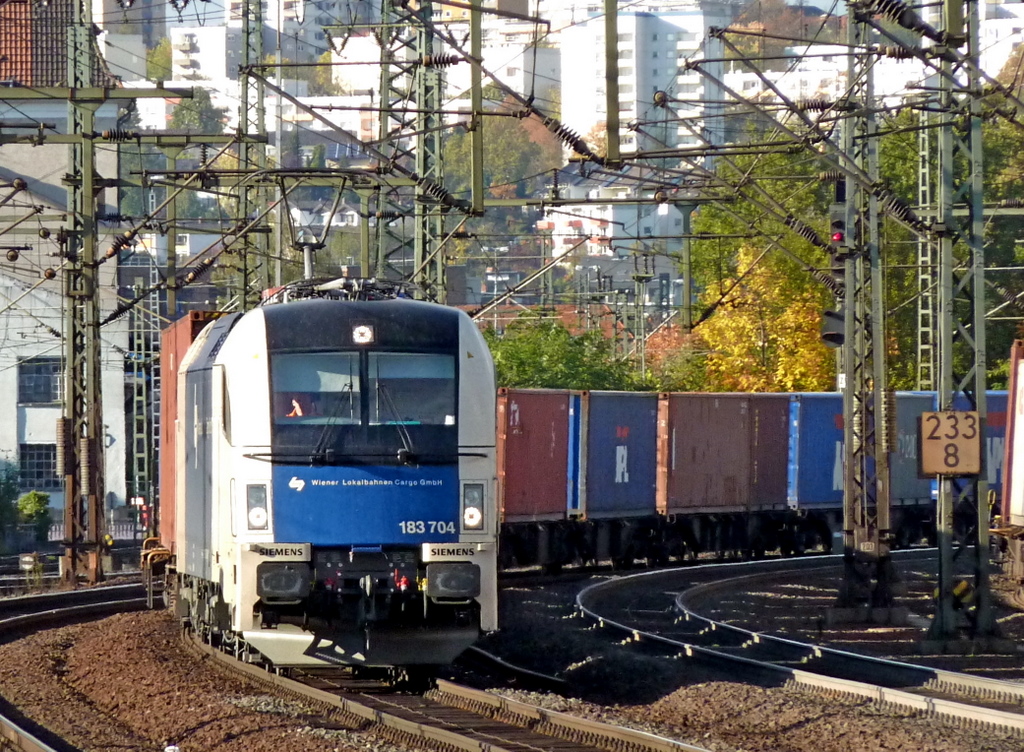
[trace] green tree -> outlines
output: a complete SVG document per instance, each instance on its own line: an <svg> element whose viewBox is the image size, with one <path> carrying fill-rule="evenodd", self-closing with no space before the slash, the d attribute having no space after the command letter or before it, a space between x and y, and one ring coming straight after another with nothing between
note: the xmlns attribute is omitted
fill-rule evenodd
<svg viewBox="0 0 1024 752"><path fill-rule="evenodd" d="M147 79L151 81L165 81L172 78L172 50L169 38L164 37L152 49L148 50L146 62L147 66Z"/></svg>
<svg viewBox="0 0 1024 752"><path fill-rule="evenodd" d="M34 529L37 542L45 542L52 522L52 516L49 508L50 494L33 490L21 496L17 501L18 515L21 523L31 525Z"/></svg>
<svg viewBox="0 0 1024 752"><path fill-rule="evenodd" d="M0 471L0 551L3 547L4 533L9 530L17 523L18 517L16 503L19 489L18 482L18 473L16 467L7 461L0 461L1 466Z"/></svg>
<svg viewBox="0 0 1024 752"><path fill-rule="evenodd" d="M716 300L719 310L698 329L699 336L707 344L706 369L708 386L714 391L810 391L829 390L834 387L834 355L820 339L821 310L829 303L819 284L804 275L794 273L788 258L763 255L753 242L741 248L737 258L738 274L726 284L727 292Z"/></svg>
<svg viewBox="0 0 1024 752"><path fill-rule="evenodd" d="M507 326L503 336L489 329L484 334L494 358L499 386L529 388L595 389L628 390L643 388L636 378L632 362L615 358L611 342L596 330L575 336L559 323L522 317Z"/></svg>
<svg viewBox="0 0 1024 752"><path fill-rule="evenodd" d="M227 115L227 109L214 106L212 102L209 90L201 87L193 87L193 97L189 99L182 99L172 112L168 127L174 130L182 130L204 134L219 134L223 132L224 122Z"/></svg>
<svg viewBox="0 0 1024 752"><path fill-rule="evenodd" d="M493 196L501 198L524 197L531 187L526 179L562 166L564 162L560 142L535 118L518 118L506 116L484 117L481 126L484 133L483 162L484 185ZM471 184L471 148L472 134L461 131L450 135L443 146L448 186L451 191L467 191Z"/></svg>
<svg viewBox="0 0 1024 752"><path fill-rule="evenodd" d="M829 389L834 388L833 361L818 338L822 311L835 306L835 299L812 271L832 268L828 253L787 228L786 218L802 222L825 236L828 206L833 198L833 187L816 179L821 166L804 155L767 151L763 154L719 160L718 173L727 183L746 185L744 193L757 199L705 204L694 216L693 231L708 238L692 243L692 270L702 306L695 314L695 331L706 353L708 389L785 391L792 389ZM770 134L751 132L749 138L760 141L771 140ZM783 249L776 247L767 238L777 238ZM764 211L766 205L783 215Z"/></svg>
<svg viewBox="0 0 1024 752"><path fill-rule="evenodd" d="M301 65L295 65L290 59L282 58L282 64L286 66L282 70L282 78L287 79L306 81L308 86L307 91L309 96L336 96L348 93L332 79L332 52L326 51L317 59L316 63ZM264 59L264 64L268 66L276 66L277 60L276 54L267 54ZM266 68L268 75L276 76L276 67Z"/></svg>

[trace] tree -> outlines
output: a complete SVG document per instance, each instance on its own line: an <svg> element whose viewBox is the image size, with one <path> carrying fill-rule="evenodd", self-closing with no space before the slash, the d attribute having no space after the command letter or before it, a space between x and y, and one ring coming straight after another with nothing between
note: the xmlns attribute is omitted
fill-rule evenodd
<svg viewBox="0 0 1024 752"><path fill-rule="evenodd" d="M718 298L718 312L699 327L698 334L707 347L706 366L708 387L715 391L820 391L834 389L835 354L820 339L821 312L829 304L828 295L817 283L804 276L794 275L787 258L779 254L768 256L751 242L741 248L737 261L737 275L726 281L726 292L722 297L716 292L707 293Z"/></svg>
<svg viewBox="0 0 1024 752"><path fill-rule="evenodd" d="M148 50L146 62L147 68L147 79L151 81L164 81L172 79L172 52L170 39L164 36L152 49Z"/></svg>
<svg viewBox="0 0 1024 752"><path fill-rule="evenodd" d="M308 85L307 90L309 96L337 96L346 94L345 88L333 81L332 72L332 55L331 51L326 51L317 60L315 64L301 65L295 65L290 59L282 58L282 64L287 65L282 70L282 78L305 81ZM276 54L267 54L264 59L264 65L273 66L277 64ZM276 76L276 68L270 67L267 71L272 75Z"/></svg>
<svg viewBox="0 0 1024 752"><path fill-rule="evenodd" d="M681 326L670 324L659 328L649 335L646 345L647 380L652 388L660 392L681 391L709 391L706 375L707 365L707 357L706 346L696 334L683 332Z"/></svg>
<svg viewBox="0 0 1024 752"><path fill-rule="evenodd" d="M822 312L835 306L834 298L811 270L829 270L832 264L826 252L789 228L785 219L797 220L824 236L828 227L828 204L834 200L834 188L816 179L821 166L803 154L767 153L754 156L738 156L718 161L718 174L729 184L746 184L744 194L756 197L758 201L740 199L727 204L707 203L694 215L693 231L710 239L693 241L692 252L693 278L703 310L697 310L695 331L706 350L707 384L708 389L775 391L834 388L832 358L819 339ZM767 141L772 134L751 132L751 140ZM781 218L765 210L764 206L779 207ZM778 248L762 237L777 238L783 249Z"/></svg>
<svg viewBox="0 0 1024 752"><path fill-rule="evenodd" d="M596 330L575 336L559 323L521 317L507 326L504 335L499 335L492 329L485 330L484 334L494 358L499 386L529 388L594 389L630 390L643 387L636 379L632 364L628 361L615 358L611 342Z"/></svg>
<svg viewBox="0 0 1024 752"><path fill-rule="evenodd" d="M18 499L17 504L19 518L22 523L31 525L34 529L37 542L46 542L49 529L52 523L51 513L49 508L50 494L34 490L25 494Z"/></svg>
<svg viewBox="0 0 1024 752"><path fill-rule="evenodd" d="M14 465L5 461L0 461L3 466L0 470L0 550L3 546L3 534L17 523L18 516L15 502L17 498L19 488L18 483L18 472Z"/></svg>
<svg viewBox="0 0 1024 752"><path fill-rule="evenodd" d="M483 162L484 184L493 196L500 198L523 197L529 192L526 178L563 166L561 143L534 117L526 119L506 116L484 117L481 126L484 132ZM469 190L471 181L471 133L458 132L449 136L444 145L447 184L452 192Z"/></svg>
<svg viewBox="0 0 1024 752"><path fill-rule="evenodd" d="M727 39L738 49L738 54L729 49L727 57L751 59L761 70L784 70L791 65L795 58L782 58L788 47L798 46L801 40L813 38L820 43L838 38L840 18L830 17L823 20L807 16L802 6L798 8L788 5L786 0L751 0L744 7L735 22L729 28L737 33L728 34Z"/></svg>
<svg viewBox="0 0 1024 752"><path fill-rule="evenodd" d="M173 129L205 134L222 134L227 113L227 108L220 108L213 105L209 90L201 87L195 87L193 97L189 99L182 99L172 112L169 127Z"/></svg>

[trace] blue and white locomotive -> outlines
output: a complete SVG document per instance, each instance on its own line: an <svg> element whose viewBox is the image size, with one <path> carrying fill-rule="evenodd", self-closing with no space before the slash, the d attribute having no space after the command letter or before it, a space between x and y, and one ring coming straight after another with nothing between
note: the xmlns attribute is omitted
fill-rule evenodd
<svg viewBox="0 0 1024 752"><path fill-rule="evenodd" d="M250 660L263 660L277 667L348 665L360 667L410 667L448 664L483 633L497 628L496 574L498 518L495 489L495 386L493 362L482 336L466 314L453 308L389 296L378 299L355 286L304 284L283 294L291 298L298 290L317 296L264 304L249 312L224 315L205 327L186 352L177 371L175 528L177 609L206 638Z"/></svg>

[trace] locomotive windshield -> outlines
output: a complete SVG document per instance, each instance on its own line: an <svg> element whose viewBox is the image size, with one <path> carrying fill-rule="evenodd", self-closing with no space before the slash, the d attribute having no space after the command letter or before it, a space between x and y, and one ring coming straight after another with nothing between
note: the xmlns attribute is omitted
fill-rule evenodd
<svg viewBox="0 0 1024 752"><path fill-rule="evenodd" d="M455 358L450 354L435 353L383 352L283 352L271 353L273 459L288 462L306 461L328 464L390 464L408 462L453 462L457 451Z"/></svg>

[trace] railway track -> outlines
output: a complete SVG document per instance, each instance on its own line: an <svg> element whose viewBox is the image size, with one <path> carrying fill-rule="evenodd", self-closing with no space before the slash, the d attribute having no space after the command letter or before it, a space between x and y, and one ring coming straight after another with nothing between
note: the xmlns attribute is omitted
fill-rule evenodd
<svg viewBox="0 0 1024 752"><path fill-rule="evenodd" d="M735 565L735 576L704 583L698 568L623 577L593 585L580 593L576 603L582 613L600 625L625 634L624 641L679 658L700 662L727 672L743 680L772 685L791 683L821 691L866 697L876 702L950 719L960 723L1007 730L1024 737L1024 684L944 670L839 650L741 628L698 613L692 603L710 603L716 594L733 594L762 583L783 581L788 576L804 576L814 568L842 566L832 557L818 557L799 561L763 562ZM923 554L912 552L902 560L912 561Z"/></svg>
<svg viewBox="0 0 1024 752"><path fill-rule="evenodd" d="M327 714L342 727L418 749L481 752L523 752L539 750L583 752L707 752L701 748L645 733L549 711L442 680L426 694L399 693L374 682L353 680L348 672L335 670L294 671L291 678L269 672L259 667L240 663L224 653L191 639L189 648L216 661L219 667L290 695ZM124 585L0 600L0 640L31 631L146 607L142 585ZM1 708L0 713L0 747L33 752L69 752L73 749L34 723L19 716L16 708Z"/></svg>
<svg viewBox="0 0 1024 752"><path fill-rule="evenodd" d="M25 596L17 598L0 599L0 640L5 640L28 631L66 625L78 621L98 618L131 610L143 610L146 606L145 592L141 584L128 584ZM10 748L19 752L68 752L71 748L35 724L21 717L15 708L7 707L6 703L0 702L0 749L5 743Z"/></svg>
<svg viewBox="0 0 1024 752"><path fill-rule="evenodd" d="M422 694L396 692L377 683L354 679L343 669L292 670L289 676L270 673L257 666L241 663L216 649L192 639L191 648L217 661L224 669L292 695L306 703L316 705L350 729L415 748L473 752L534 752L541 750L583 752L708 752L701 748L635 730L554 712L441 679L434 688Z"/></svg>

